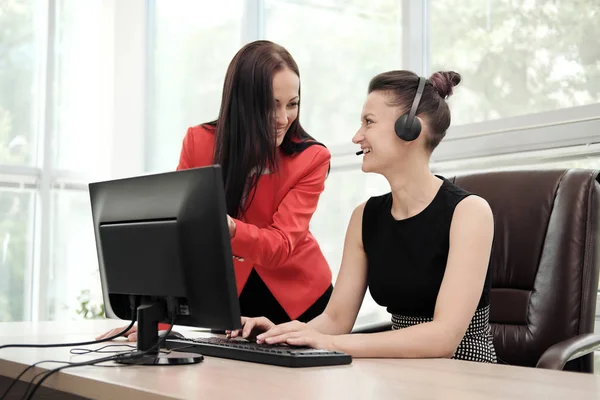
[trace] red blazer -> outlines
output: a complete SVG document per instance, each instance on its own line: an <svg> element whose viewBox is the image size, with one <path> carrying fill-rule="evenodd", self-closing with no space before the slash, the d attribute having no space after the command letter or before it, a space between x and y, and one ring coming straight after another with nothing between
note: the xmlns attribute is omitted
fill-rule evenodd
<svg viewBox="0 0 600 400"><path fill-rule="evenodd" d="M236 219L236 233L231 242L233 255L244 258L244 263L234 259L236 282L239 297L253 267L292 320L296 319L314 303L332 283L332 273L316 240L309 230L309 224L323 190L331 156L326 147L314 145L301 152L290 156L280 152L277 172L260 176L255 195L242 220ZM183 141L178 170L206 166L214 163L215 128L208 124L189 128Z"/></svg>

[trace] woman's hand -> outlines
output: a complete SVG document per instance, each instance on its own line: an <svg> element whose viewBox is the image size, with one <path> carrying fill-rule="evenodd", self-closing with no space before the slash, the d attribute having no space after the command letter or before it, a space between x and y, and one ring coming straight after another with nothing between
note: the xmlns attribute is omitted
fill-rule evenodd
<svg viewBox="0 0 600 400"><path fill-rule="evenodd" d="M227 221L230 238L232 238L235 236L236 232L236 224L234 220L228 215L227 216Z"/></svg>
<svg viewBox="0 0 600 400"><path fill-rule="evenodd" d="M295 346L304 346L311 347L315 349L321 349L334 351L333 335L325 335L315 330L306 324L298 321L292 321L287 323L281 324L273 327L267 331L257 336L257 343L278 344L284 343Z"/></svg>
<svg viewBox="0 0 600 400"><path fill-rule="evenodd" d="M100 340L105 338L108 337L116 335L120 332L121 332L127 327L118 327L120 328L115 328L96 337L96 340ZM137 340L137 326L135 325L130 329L123 335L121 335L127 337L128 341L131 342L136 342Z"/></svg>
<svg viewBox="0 0 600 400"><path fill-rule="evenodd" d="M227 330L226 334L228 338L235 338L239 336L246 339L254 341L254 340L258 334L265 332L276 326L275 324L268 319L264 317L258 317L254 318L242 317L241 321L242 325L242 329L240 330L231 331Z"/></svg>

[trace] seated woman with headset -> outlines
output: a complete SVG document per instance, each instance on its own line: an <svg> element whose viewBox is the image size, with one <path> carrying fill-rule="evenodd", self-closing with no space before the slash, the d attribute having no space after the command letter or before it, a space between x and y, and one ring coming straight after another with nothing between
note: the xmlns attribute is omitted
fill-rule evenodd
<svg viewBox="0 0 600 400"><path fill-rule="evenodd" d="M443 177L430 173L429 162L432 152L444 137L451 120L447 99L462 78L456 72L436 72L428 80L408 71L389 71L372 78L362 113L362 124L352 141L360 146L363 155L362 171L382 174L388 181L392 190L387 194L371 198L354 210L347 230L341 267L333 294L324 312L307 323L293 321L276 325L264 317L242 319L243 330L227 333L232 337L255 337L259 343L284 343L345 352L355 357L385 357L408 358L443 357L483 362L497 362L489 324L490 289L489 261L493 239L494 225L491 209L485 200L460 188ZM368 286L374 300L392 313L393 331L363 334L350 334Z"/></svg>

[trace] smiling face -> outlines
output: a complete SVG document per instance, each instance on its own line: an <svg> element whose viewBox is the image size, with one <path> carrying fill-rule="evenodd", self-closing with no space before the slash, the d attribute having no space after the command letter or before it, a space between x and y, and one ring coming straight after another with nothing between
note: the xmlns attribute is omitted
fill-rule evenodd
<svg viewBox="0 0 600 400"><path fill-rule="evenodd" d="M300 84L298 75L288 68L285 68L275 73L273 80L273 93L275 104L276 130L276 144L279 148L292 123L297 119L299 103L299 90Z"/></svg>
<svg viewBox="0 0 600 400"><path fill-rule="evenodd" d="M402 160L410 144L399 139L394 130L394 126L396 119L400 116L401 111L398 107L390 106L389 103L390 99L387 93L379 91L374 91L369 94L364 104L361 117L361 126L353 138L353 143L360 145L364 153L363 157L362 170L368 172L384 173L391 165L398 165L399 160Z"/></svg>

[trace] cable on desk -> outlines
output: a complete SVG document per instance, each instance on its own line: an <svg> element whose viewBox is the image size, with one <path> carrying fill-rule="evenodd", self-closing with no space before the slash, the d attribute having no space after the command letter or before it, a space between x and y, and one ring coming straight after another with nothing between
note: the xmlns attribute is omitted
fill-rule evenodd
<svg viewBox="0 0 600 400"><path fill-rule="evenodd" d="M63 363L67 364L70 363L65 361L49 360L44 360L35 363L29 366L22 371L7 388L0 398L0 400L4 400L10 391L16 384L22 376L28 372L31 369L42 363Z"/></svg>
<svg viewBox="0 0 600 400"><path fill-rule="evenodd" d="M107 345L96 349L71 349L69 353L76 355L83 355L91 353L121 353L119 354L133 353L136 347L132 345ZM0 400L4 400L10 391L20 379L24 375L33 368L43 363L55 363L72 365L74 362L51 360L43 360L33 364L24 369L14 380L0 397ZM49 371L44 371L34 376L29 382L29 384L22 398L25 398L36 378ZM132 350L116 351L103 351L103 349L111 347L127 347ZM96 367L113 368L126 366L124 365L92 365ZM161 350L158 352L165 354L171 353L171 350ZM191 347L186 345L184 348Z"/></svg>
<svg viewBox="0 0 600 400"><path fill-rule="evenodd" d="M131 295L129 297L132 314L132 320L130 324L122 331L112 336L103 339L91 341L72 343L46 344L12 344L4 345L0 346L0 350L7 348L42 348L65 347L83 346L86 345L96 344L113 340L123 335L131 329L135 323L137 318L136 309L137 308L135 296Z"/></svg>
<svg viewBox="0 0 600 400"><path fill-rule="evenodd" d="M35 363L29 366L22 371L7 388L0 398L0 400L4 400L12 388L13 388L23 375L25 375L28 371L37 366L44 363L50 363L67 364L71 365L75 362L52 360L44 360ZM91 352L97 352L101 353L102 349L113 346L117 347L122 346L126 346L135 349L135 346L129 345L107 345L95 350L83 349L78 350L87 350L87 353L75 353L72 351L78 349L72 349L70 353L77 355L87 354ZM28 386L24 394L24 396L28 393L34 380L43 374L49 371L44 371L34 376L30 381ZM122 365L93 365L99 367L119 367ZM115 353L120 353L133 352L133 350L128 351L118 351ZM164 353L171 353L169 351Z"/></svg>
<svg viewBox="0 0 600 400"><path fill-rule="evenodd" d="M102 354L109 353L107 354L114 353L114 354L121 353L131 353L136 350L136 346L127 344L122 344L118 345L106 345L101 347L97 349L79 348L74 348L70 350L70 353L74 355L84 355L92 353L104 353ZM126 347L131 350L103 350L111 347ZM172 350L159 350L159 353L166 354L170 354Z"/></svg>
<svg viewBox="0 0 600 400"><path fill-rule="evenodd" d="M39 348L62 347L67 347L83 345L100 343L112 340L126 333L133 326L136 321L137 315L136 311L137 305L136 297L133 295L129 296L130 307L132 314L132 320L129 326L117 334L103 339L91 341L74 343L48 344L12 344L0 346L0 349L13 347L22 348ZM49 360L45 360L33 364L24 369L9 386L0 398L0 400L5 399L9 392L25 373L39 364L51 362L57 363L72 364L72 362ZM39 374L32 378L25 394L26 395L32 383Z"/></svg>
<svg viewBox="0 0 600 400"><path fill-rule="evenodd" d="M50 362L54 363L65 364L75 367L80 366L84 366L89 362L95 362L99 360L97 359L93 360L85 361L80 363L76 363L71 361L58 361L52 360L40 361L28 367L22 372L19 375L6 391L0 400L4 400L4 397L21 376L23 376L27 371L36 366L40 364ZM29 382L25 391L21 397L21 399L27 398L27 395L31 389L31 386L36 379L41 376L49 372L50 371L43 371L33 376ZM104 368L115 368L124 367L128 365L105 365L89 364L93 367ZM108 357L114 357L113 361L120 359L115 355ZM133 353L133 351L126 351L120 353ZM102 362L111 361L111 360L102 361Z"/></svg>
<svg viewBox="0 0 600 400"><path fill-rule="evenodd" d="M22 399L31 399L39 388L42 382L48 377L54 373L66 368L81 366L92 365L103 362L117 360L123 355L118 354L100 358L79 363L67 362L62 362L68 364L48 371L44 371L34 376L30 381L27 389L21 398ZM33 388L31 386L35 380L42 375L46 375L40 379Z"/></svg>
<svg viewBox="0 0 600 400"><path fill-rule="evenodd" d="M97 349L77 348L70 349L70 353L74 355L83 355L91 353L121 353L130 352L136 349L136 346L125 344L120 344L116 345L106 345ZM103 350L111 347L125 347L131 350Z"/></svg>
<svg viewBox="0 0 600 400"><path fill-rule="evenodd" d="M160 349L160 345L165 342L173 327L176 317L176 300L173 298L169 298L167 303L171 320L170 325L165 335L159 338L155 345L149 349L144 351L121 354L119 354L79 363L73 363L59 367L53 369L44 373L44 375L36 384L31 392L24 398L28 400L32 399L36 392L45 380L55 373L56 373L64 369L80 366L88 366L108 361L115 361L129 358L132 359L139 358L141 362L143 358L146 354L153 352L156 348Z"/></svg>
<svg viewBox="0 0 600 400"><path fill-rule="evenodd" d="M123 335L132 328L135 323L135 318L127 328L117 334L103 339L91 341L71 343L65 343L43 344L12 344L4 345L0 346L0 350L6 348L42 348L65 347L69 347L96 344L113 340Z"/></svg>

